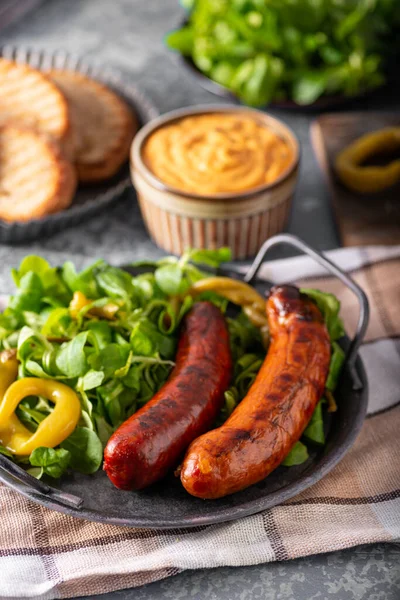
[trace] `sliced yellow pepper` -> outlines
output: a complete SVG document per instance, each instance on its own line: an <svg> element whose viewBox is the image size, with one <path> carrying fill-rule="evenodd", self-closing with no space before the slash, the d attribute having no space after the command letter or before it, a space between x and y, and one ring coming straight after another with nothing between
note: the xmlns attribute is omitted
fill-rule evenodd
<svg viewBox="0 0 400 600"><path fill-rule="evenodd" d="M0 395L3 399L0 404L0 444L17 455L28 455L37 448L43 446L52 448L58 445L68 437L74 430L80 418L81 410L79 398L71 388L57 381L37 378L25 378L15 381L18 369L18 365L15 355L7 355L7 351L0 354ZM42 421L34 433L28 430L19 420L15 412L20 401L27 396L42 396L56 404L53 412Z"/></svg>
<svg viewBox="0 0 400 600"><path fill-rule="evenodd" d="M379 153L385 152L389 153L400 149L400 127L392 127L380 130L364 135L357 139L337 155L335 163L335 169L342 182L350 189L356 192L364 194L378 192L390 187L400 180L400 159L392 161L386 165L382 166L363 166L362 163L367 159Z"/></svg>
<svg viewBox="0 0 400 600"><path fill-rule="evenodd" d="M244 282L226 277L211 277L195 282L190 289L190 293L194 296L207 291L212 291L226 298L233 303L241 306L252 324L260 329L265 347L269 342L269 330L266 312L266 299L261 296L253 287Z"/></svg>
<svg viewBox="0 0 400 600"><path fill-rule="evenodd" d="M94 300L88 299L81 291L75 291L69 306L69 310L70 314L73 319L77 319L80 311L86 306L90 305ZM109 302L105 306L101 307L92 307L88 312L89 316L95 316L109 320L112 320L119 309L120 308L118 304Z"/></svg>
<svg viewBox="0 0 400 600"><path fill-rule="evenodd" d="M0 353L0 402L3 397L9 386L16 380L18 372L18 361L16 357L17 351L13 349L9 350L5 350Z"/></svg>

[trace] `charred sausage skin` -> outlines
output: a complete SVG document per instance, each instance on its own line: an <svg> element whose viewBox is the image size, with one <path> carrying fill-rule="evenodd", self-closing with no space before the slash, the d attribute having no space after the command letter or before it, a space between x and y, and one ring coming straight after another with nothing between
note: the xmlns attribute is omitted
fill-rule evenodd
<svg viewBox="0 0 400 600"><path fill-rule="evenodd" d="M324 390L330 362L330 342L328 333L319 310L314 303L294 286L280 286L272 289L267 304L267 313L272 340L265 360L249 392L225 423L220 427L201 436L190 445L182 465L181 480L184 487L192 495L206 499L219 498L243 489L263 479L277 467L288 453L293 445L301 436Z"/></svg>
<svg viewBox="0 0 400 600"><path fill-rule="evenodd" d="M112 482L118 488L127 490L144 488L165 476L170 469L174 468L191 442L198 436L211 427L223 403L224 392L229 385L232 367L229 343L229 335L223 314L216 306L208 302L198 302L184 318L181 329L176 358L176 364L167 381L149 402L120 426L108 441L104 455L104 469Z"/></svg>

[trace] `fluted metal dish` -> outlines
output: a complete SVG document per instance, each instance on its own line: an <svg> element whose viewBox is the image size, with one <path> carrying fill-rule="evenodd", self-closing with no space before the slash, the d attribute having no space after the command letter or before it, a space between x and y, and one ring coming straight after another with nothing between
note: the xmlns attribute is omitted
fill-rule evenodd
<svg viewBox="0 0 400 600"><path fill-rule="evenodd" d="M38 219L33 219L27 222L20 222L8 223L0 220L0 243L7 243L12 244L23 243L52 235L61 230L78 224L92 216L96 215L113 204L130 185L128 160L126 165L112 178L104 182L92 185L78 186L73 202L69 208L61 212ZM27 64L39 70L48 70L52 68L73 70L84 74L106 85L125 100L137 116L141 126L160 114L151 100L133 85L124 81L122 75L103 67L95 65L83 58L60 50L52 53L32 48L17 47L7 45L0 48L0 56L21 63Z"/></svg>

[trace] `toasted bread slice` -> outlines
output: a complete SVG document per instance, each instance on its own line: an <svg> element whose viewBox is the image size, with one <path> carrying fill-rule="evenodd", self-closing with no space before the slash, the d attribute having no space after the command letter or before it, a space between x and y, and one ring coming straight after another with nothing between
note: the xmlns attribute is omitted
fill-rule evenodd
<svg viewBox="0 0 400 600"><path fill-rule="evenodd" d="M74 155L79 180L83 182L92 182L104 180L114 175L128 158L130 146L134 135L138 128L137 119L125 102L107 87L77 72L58 70L52 70L48 74L52 81L57 85L68 101L75 144Z"/></svg>
<svg viewBox="0 0 400 600"><path fill-rule="evenodd" d="M32 129L12 125L0 127L0 219L7 221L26 221L60 211L66 208L71 204L76 188L76 173L72 164L65 159L58 144L48 137Z"/></svg>
<svg viewBox="0 0 400 600"><path fill-rule="evenodd" d="M47 134L60 143L65 152L69 152L71 143L69 112L67 101L54 83L49 80L44 74L26 65L0 58L0 125L7 125L13 123L33 128L42 133Z"/></svg>

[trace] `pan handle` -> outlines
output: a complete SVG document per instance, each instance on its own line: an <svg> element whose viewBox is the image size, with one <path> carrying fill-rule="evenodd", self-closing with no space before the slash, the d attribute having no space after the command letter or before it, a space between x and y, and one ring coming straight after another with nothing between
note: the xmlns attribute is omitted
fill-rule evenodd
<svg viewBox="0 0 400 600"><path fill-rule="evenodd" d="M270 238L263 244L249 269L246 274L244 279L247 283L251 283L255 278L269 250L278 245L287 245L295 248L314 259L317 263L326 268L327 271L342 281L356 296L359 303L359 317L356 332L351 342L346 356L346 360L353 377L353 389L362 389L362 384L355 368L355 363L359 348L365 335L369 319L369 305L367 297L365 293L362 289L350 276L340 269L337 265L297 237L289 234L280 234Z"/></svg>
<svg viewBox="0 0 400 600"><path fill-rule="evenodd" d="M24 488L31 492L33 491L35 495L44 498L51 499L64 506L79 509L83 503L82 499L74 495L64 492L52 487L37 479L28 473L20 466L4 455L0 454L0 481L3 481L12 487L16 487L17 489Z"/></svg>

